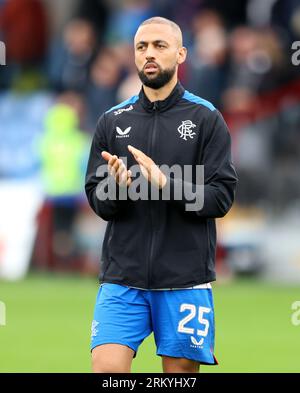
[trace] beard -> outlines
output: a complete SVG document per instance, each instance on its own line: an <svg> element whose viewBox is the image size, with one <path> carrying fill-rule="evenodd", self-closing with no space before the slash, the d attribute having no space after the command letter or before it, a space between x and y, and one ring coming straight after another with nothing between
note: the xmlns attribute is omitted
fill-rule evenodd
<svg viewBox="0 0 300 393"><path fill-rule="evenodd" d="M138 69L138 75L143 85L144 85L155 90L159 89L166 85L172 78L174 75L176 71L176 66L173 67L168 69L162 70L160 66L157 65L158 69L158 74L154 77L150 77L150 78L145 74L143 70L139 71Z"/></svg>

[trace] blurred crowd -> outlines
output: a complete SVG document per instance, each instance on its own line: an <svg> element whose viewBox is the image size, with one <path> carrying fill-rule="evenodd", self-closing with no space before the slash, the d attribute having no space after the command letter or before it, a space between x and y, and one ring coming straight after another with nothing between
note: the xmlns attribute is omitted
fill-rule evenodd
<svg viewBox="0 0 300 393"><path fill-rule="evenodd" d="M160 15L174 20L183 29L184 43L188 50L188 58L179 71L180 80L186 89L210 101L223 113L232 133L233 157L240 179L232 221L242 209L253 217L253 211L271 210L275 213L300 200L300 77L299 68L291 63L291 44L300 39L300 0L88 0L0 0L0 40L6 44L6 65L0 68L0 182L6 186L8 181L24 182L40 186L43 198L34 211L38 216L37 233L31 258L44 267L55 266L59 260L69 266L71 262L92 270L98 257L104 224L89 211L83 193L83 180L90 143L100 113L139 92L141 85L135 69L132 40L136 30L142 21L152 16Z"/></svg>

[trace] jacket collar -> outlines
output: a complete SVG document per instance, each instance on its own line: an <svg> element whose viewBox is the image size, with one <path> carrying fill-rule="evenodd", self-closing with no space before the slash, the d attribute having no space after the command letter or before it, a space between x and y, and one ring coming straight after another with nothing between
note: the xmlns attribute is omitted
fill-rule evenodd
<svg viewBox="0 0 300 393"><path fill-rule="evenodd" d="M155 110L157 110L161 112L166 110L170 108L174 105L180 100L183 95L185 90L179 81L178 81L174 88L170 94L166 99L152 102L149 100L144 91L143 86L141 89L139 95L139 99L142 105L147 112L152 112Z"/></svg>

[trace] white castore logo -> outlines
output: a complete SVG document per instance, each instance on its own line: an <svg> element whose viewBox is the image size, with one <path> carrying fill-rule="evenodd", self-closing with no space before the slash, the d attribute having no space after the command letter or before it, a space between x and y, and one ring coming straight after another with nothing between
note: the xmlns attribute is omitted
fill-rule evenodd
<svg viewBox="0 0 300 393"><path fill-rule="evenodd" d="M185 140L187 140L187 137L190 137L192 140L195 134L196 136L196 133L191 130L197 126L191 122L193 121L189 120L186 120L181 122L183 123L177 129L180 134L180 137L184 139Z"/></svg>
<svg viewBox="0 0 300 393"><path fill-rule="evenodd" d="M131 135L128 135L131 129L131 127L126 128L124 131L121 128L117 127L116 126L116 130L118 135L115 136L118 138L126 138L130 136Z"/></svg>
<svg viewBox="0 0 300 393"><path fill-rule="evenodd" d="M203 344L204 340L204 338L202 338L198 341L192 336L191 335L191 340L194 345L197 346L201 346Z"/></svg>

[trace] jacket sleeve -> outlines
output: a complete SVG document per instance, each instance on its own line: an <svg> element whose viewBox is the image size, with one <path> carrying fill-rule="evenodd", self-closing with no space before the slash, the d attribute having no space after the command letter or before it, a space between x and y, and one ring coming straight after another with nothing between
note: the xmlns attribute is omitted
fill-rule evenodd
<svg viewBox="0 0 300 393"><path fill-rule="evenodd" d="M167 177L167 182L166 186L170 188L170 199L180 205L183 209L187 210L185 205L193 203L192 199L193 195L203 202L199 209L193 209L196 215L200 217L211 218L223 217L229 210L233 204L237 180L237 175L231 159L231 139L229 131L225 122L221 114L216 110L211 113L207 121L207 124L204 130L205 134L202 154L202 158L199 163L204 166L204 175L202 187L196 187L196 184L190 182L183 179ZM182 199L174 199L174 188L181 189Z"/></svg>
<svg viewBox="0 0 300 393"><path fill-rule="evenodd" d="M114 179L108 174L107 167L107 162L102 158L101 153L103 151L107 151L109 152L105 137L105 129L106 125L105 120L105 114L103 114L98 121L95 134L93 138L88 162L85 180L85 190L90 206L98 216L107 221L113 219L118 213L121 207L121 203L125 201L119 201L116 194L116 198L107 198L102 200L99 196L99 188L109 190L109 186L112 185L118 191L118 187L116 184ZM100 167L103 170L99 171Z"/></svg>

